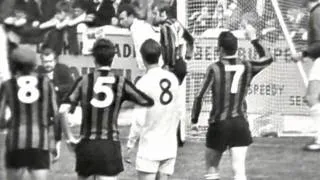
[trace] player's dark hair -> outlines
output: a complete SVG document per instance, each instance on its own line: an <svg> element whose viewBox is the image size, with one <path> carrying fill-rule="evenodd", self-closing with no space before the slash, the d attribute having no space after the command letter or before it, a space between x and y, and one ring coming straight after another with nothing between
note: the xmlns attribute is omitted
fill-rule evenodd
<svg viewBox="0 0 320 180"><path fill-rule="evenodd" d="M113 59L115 55L115 47L113 43L110 40L101 38L103 39L98 39L94 44L92 51L92 54L95 59L95 61L98 65L105 66L111 66Z"/></svg>
<svg viewBox="0 0 320 180"><path fill-rule="evenodd" d="M159 43L152 39L147 39L142 45L140 49L140 54L141 52L142 57L147 64L157 64L159 60L159 58L161 54L161 47Z"/></svg>
<svg viewBox="0 0 320 180"><path fill-rule="evenodd" d="M10 55L9 56L9 66L11 71L14 75L18 73L18 72L22 74L23 75L27 75L34 71L36 67L37 63L36 62L36 53L26 48L16 47L18 48L13 49Z"/></svg>
<svg viewBox="0 0 320 180"><path fill-rule="evenodd" d="M218 47L223 48L226 54L229 55L234 55L236 53L238 46L238 41L236 37L229 31L225 31L220 34L218 38Z"/></svg>
<svg viewBox="0 0 320 180"><path fill-rule="evenodd" d="M118 15L119 15L123 12L125 11L127 14L127 16L134 15L132 16L137 17L137 14L135 9L133 5L131 4L123 4L119 6L118 11Z"/></svg>
<svg viewBox="0 0 320 180"><path fill-rule="evenodd" d="M166 12L166 13L168 17L169 18L173 18L173 15L171 6L168 4L161 4L158 6L159 10L160 13L165 12Z"/></svg>

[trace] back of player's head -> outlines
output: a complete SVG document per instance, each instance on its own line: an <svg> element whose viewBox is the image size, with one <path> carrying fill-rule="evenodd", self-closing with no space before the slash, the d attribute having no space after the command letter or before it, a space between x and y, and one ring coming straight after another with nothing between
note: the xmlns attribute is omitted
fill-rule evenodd
<svg viewBox="0 0 320 180"><path fill-rule="evenodd" d="M236 53L238 46L238 41L236 37L229 31L224 31L226 32L221 32L221 33L218 38L218 46L219 48L223 48L224 52L228 55L234 55Z"/></svg>
<svg viewBox="0 0 320 180"><path fill-rule="evenodd" d="M13 74L21 73L21 74L25 75L29 74L34 71L35 68L37 64L36 56L36 52L24 47L18 47L14 49L13 49L9 57L10 64L10 68Z"/></svg>
<svg viewBox="0 0 320 180"><path fill-rule="evenodd" d="M172 10L170 4L165 2L154 2L151 7L152 9L152 10L156 8L157 6L158 11L161 13L165 12L167 15L167 16L171 18L172 16Z"/></svg>
<svg viewBox="0 0 320 180"><path fill-rule="evenodd" d="M92 54L95 59L95 61L98 65L103 66L111 66L113 59L115 55L115 47L113 43L110 40L102 38L97 40L96 41L93 46L92 50Z"/></svg>
<svg viewBox="0 0 320 180"><path fill-rule="evenodd" d="M140 52L145 63L150 64L158 64L159 58L161 54L161 47L159 43L152 39L147 39L142 45L140 49Z"/></svg>

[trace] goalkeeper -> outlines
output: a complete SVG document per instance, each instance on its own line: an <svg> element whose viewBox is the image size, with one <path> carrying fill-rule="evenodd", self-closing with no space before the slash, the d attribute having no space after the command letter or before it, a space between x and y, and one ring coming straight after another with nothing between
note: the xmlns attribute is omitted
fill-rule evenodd
<svg viewBox="0 0 320 180"><path fill-rule="evenodd" d="M320 98L319 100L320 94L320 36L320 4L319 0L309 0L307 5L310 12L310 17L308 33L308 48L304 51L293 56L293 60L301 60L306 61L310 59L314 61L312 69L310 70L309 79L306 96L307 103L310 108L310 114L312 118L315 122L315 127L317 128L317 132L311 144L307 144L304 148L304 150L311 151L320 151Z"/></svg>
<svg viewBox="0 0 320 180"><path fill-rule="evenodd" d="M194 101L191 120L193 124L191 129L196 129L196 125L201 109L202 100L207 90L211 87L212 97L212 108L209 119L209 125L206 137L206 150L205 154L207 173L204 178L214 180L219 179L218 165L224 151L228 149L231 151L232 159L232 164L235 180L246 180L245 165L245 161L248 147L252 142L251 134L246 116L246 111L244 106L248 88L253 77L273 62L272 58L266 55L265 51L256 38L256 30L250 25L246 25L247 33L250 38L252 43L259 55L261 61L240 61L236 55L238 40L231 32L222 32L219 36L218 41L218 45L220 52L220 61L212 64L207 68L207 72L201 88Z"/></svg>

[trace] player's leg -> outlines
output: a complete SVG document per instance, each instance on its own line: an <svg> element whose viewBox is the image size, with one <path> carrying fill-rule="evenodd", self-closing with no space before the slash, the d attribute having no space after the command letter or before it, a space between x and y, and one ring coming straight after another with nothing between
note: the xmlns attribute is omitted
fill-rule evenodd
<svg viewBox="0 0 320 180"><path fill-rule="evenodd" d="M169 180L170 175L161 173L157 173L156 180Z"/></svg>
<svg viewBox="0 0 320 180"><path fill-rule="evenodd" d="M217 180L220 178L219 171L219 164L223 153L220 151L214 149L208 148L206 148L205 155L206 170L207 174L205 175L205 179Z"/></svg>
<svg viewBox="0 0 320 180"><path fill-rule="evenodd" d="M228 124L226 120L225 122L213 123L209 125L206 137L206 146L205 157L207 174L205 175L205 179L207 179L216 180L220 178L219 175L219 165L223 152L226 150L227 146L227 141L229 138L230 131L228 130L229 128L229 122Z"/></svg>
<svg viewBox="0 0 320 180"><path fill-rule="evenodd" d="M21 168L17 169L7 168L6 171L7 180L21 180L23 177L24 173L26 169L25 168Z"/></svg>
<svg viewBox="0 0 320 180"><path fill-rule="evenodd" d="M248 147L244 146L245 147L234 147L230 149L232 157L232 165L234 176L234 180L246 180L246 174L245 161Z"/></svg>
<svg viewBox="0 0 320 180"><path fill-rule="evenodd" d="M76 179L81 180L88 180L89 178L90 177L86 177L78 175L78 178Z"/></svg>
<svg viewBox="0 0 320 180"><path fill-rule="evenodd" d="M137 157L136 160L136 168L139 180L155 180L156 178L157 173L159 168L160 162L161 161L155 161L146 159L141 157Z"/></svg>
<svg viewBox="0 0 320 180"><path fill-rule="evenodd" d="M232 133L229 144L232 157L232 166L234 174L234 179L237 180L246 180L246 172L245 163L248 146L252 143L252 138L250 130L248 121L243 117L237 117L230 120L231 123L232 121L232 127L231 131Z"/></svg>
<svg viewBox="0 0 320 180"><path fill-rule="evenodd" d="M138 174L138 180L155 180L156 178L156 173L151 173L139 171L137 172Z"/></svg>
<svg viewBox="0 0 320 180"><path fill-rule="evenodd" d="M118 180L118 177L116 176L96 176L95 180Z"/></svg>
<svg viewBox="0 0 320 180"><path fill-rule="evenodd" d="M92 176L98 179L104 179L108 178L115 179L118 174L123 171L123 168L121 152L120 142L109 140L81 140L78 144L75 150L76 154L76 171L78 174L78 179L80 180L91 179L88 177Z"/></svg>
<svg viewBox="0 0 320 180"><path fill-rule="evenodd" d="M47 180L48 178L49 171L50 165L50 152L46 150L36 149L31 149L30 151L29 149L30 161L29 159L30 164L28 166L28 171L32 180Z"/></svg>
<svg viewBox="0 0 320 180"><path fill-rule="evenodd" d="M310 115L313 121L317 132L316 133L314 137L314 139L312 143L305 146L305 150L309 150L320 151L320 104L319 99L320 85L320 81L312 80L314 81L309 81L306 98L308 103L310 106Z"/></svg>
<svg viewBox="0 0 320 180"><path fill-rule="evenodd" d="M156 180L168 180L170 176L174 173L174 168L176 159L174 158L169 158L171 159L164 160L160 162L159 169L157 175Z"/></svg>
<svg viewBox="0 0 320 180"><path fill-rule="evenodd" d="M314 63L310 71L309 77L309 81L306 95L306 99L308 104L310 108L310 115L314 122L317 132L314 138L314 142L305 146L305 150L318 151L320 151L320 102L319 98L320 92L320 58L317 58L314 62Z"/></svg>
<svg viewBox="0 0 320 180"><path fill-rule="evenodd" d="M49 169L41 169L37 170L33 170L29 171L30 176L32 180L47 180L48 178Z"/></svg>

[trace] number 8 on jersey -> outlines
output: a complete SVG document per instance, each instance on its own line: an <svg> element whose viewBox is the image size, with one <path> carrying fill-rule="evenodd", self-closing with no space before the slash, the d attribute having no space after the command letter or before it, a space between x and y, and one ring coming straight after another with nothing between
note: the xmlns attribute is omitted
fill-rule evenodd
<svg viewBox="0 0 320 180"><path fill-rule="evenodd" d="M17 79L17 83L19 87L18 94L18 99L23 103L29 104L33 103L39 99L40 95L40 93L38 89L37 90L38 81L36 77L30 76L22 76Z"/></svg>
<svg viewBox="0 0 320 180"><path fill-rule="evenodd" d="M171 90L170 92L171 82L167 79L161 79L160 83L160 87L162 91L162 93L160 95L160 102L162 105L166 105L170 103L172 101L173 97Z"/></svg>

